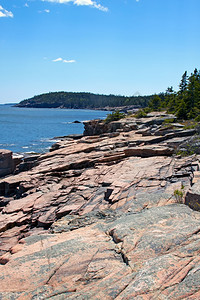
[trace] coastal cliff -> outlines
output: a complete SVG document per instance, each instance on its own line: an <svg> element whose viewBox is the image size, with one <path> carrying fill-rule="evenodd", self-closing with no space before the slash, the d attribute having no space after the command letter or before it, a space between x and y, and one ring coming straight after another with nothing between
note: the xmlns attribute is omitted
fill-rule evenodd
<svg viewBox="0 0 200 300"><path fill-rule="evenodd" d="M0 299L154 299L200 299L200 259L199 255L200 243L200 158L199 153L186 156L180 155L189 146L197 144L198 137L196 129L184 129L182 125L176 123L174 116L155 114L149 114L147 118L140 119L128 118L107 124L100 121L89 121L85 123L85 136L78 139L66 138L54 145L51 152L39 156L30 166L29 170L20 172L20 167L12 174L0 179ZM166 122L172 118L171 124Z"/></svg>

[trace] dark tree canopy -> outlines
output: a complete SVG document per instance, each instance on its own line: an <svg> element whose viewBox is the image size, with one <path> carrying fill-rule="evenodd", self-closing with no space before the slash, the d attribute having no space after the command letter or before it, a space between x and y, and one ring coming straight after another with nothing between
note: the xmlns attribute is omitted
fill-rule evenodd
<svg viewBox="0 0 200 300"><path fill-rule="evenodd" d="M149 103L149 108L156 110L166 109L168 112L173 113L180 119L192 119L197 118L200 114L200 72L196 68L193 73L189 76L187 76L187 71L183 73L179 86L179 91L175 92L172 87L169 87L164 95L164 97L160 95L160 101L158 95L153 96Z"/></svg>
<svg viewBox="0 0 200 300"><path fill-rule="evenodd" d="M140 107L145 107L147 106L151 96L131 96L131 97L111 95L103 95L88 93L59 92L48 93L39 95L34 97L20 102L17 106L20 107L26 107L49 108L57 108L80 109L90 109L110 107L116 107L134 105Z"/></svg>

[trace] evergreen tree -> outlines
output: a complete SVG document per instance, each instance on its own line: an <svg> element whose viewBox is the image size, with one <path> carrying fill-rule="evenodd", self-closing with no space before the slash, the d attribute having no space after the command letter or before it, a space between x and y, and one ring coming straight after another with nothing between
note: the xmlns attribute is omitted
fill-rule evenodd
<svg viewBox="0 0 200 300"><path fill-rule="evenodd" d="M187 82L188 78L187 76L187 72L186 70L182 76L181 83L180 81L179 88L179 92L182 93L186 90L187 86Z"/></svg>
<svg viewBox="0 0 200 300"><path fill-rule="evenodd" d="M200 72L195 68L194 72L188 77L186 70L182 76L181 81L179 86L179 90L176 94L172 87L168 87L164 95L164 99L156 95L150 100L149 104L150 110L157 110L161 108L165 108L168 112L176 114L177 117L181 119L190 119L197 118L200 114Z"/></svg>
<svg viewBox="0 0 200 300"><path fill-rule="evenodd" d="M149 103L149 107L153 110L157 111L158 110L161 108L161 99L158 95L154 95L152 99L151 99Z"/></svg>
<svg viewBox="0 0 200 300"><path fill-rule="evenodd" d="M188 79L188 83L186 93L185 91L184 99L186 106L188 117L189 119L197 116L197 113L200 107L200 78L199 73L196 68L194 71Z"/></svg>
<svg viewBox="0 0 200 300"><path fill-rule="evenodd" d="M165 94L164 100L161 105L162 107L166 109L167 107L169 112L173 112L175 108L176 104L175 98L176 94L175 91L174 91L172 86L170 87L168 87Z"/></svg>
<svg viewBox="0 0 200 300"><path fill-rule="evenodd" d="M182 100L179 104L178 108L177 109L176 115L178 119L187 119L187 112L186 105L183 99Z"/></svg>

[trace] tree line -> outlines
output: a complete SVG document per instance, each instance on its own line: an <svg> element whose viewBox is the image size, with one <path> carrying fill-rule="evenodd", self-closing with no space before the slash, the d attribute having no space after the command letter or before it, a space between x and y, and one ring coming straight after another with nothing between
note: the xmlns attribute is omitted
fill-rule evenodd
<svg viewBox="0 0 200 300"><path fill-rule="evenodd" d="M176 93L173 89L173 87L168 87L165 93L153 96L150 101L148 106L150 110L161 110L165 109L167 112L172 113L176 115L178 119L195 119L200 122L200 70L199 72L196 67L194 71L189 77L186 70L183 74L179 85L179 89Z"/></svg>
<svg viewBox="0 0 200 300"><path fill-rule="evenodd" d="M84 109L97 109L112 108L124 106L134 106L140 108L145 108L142 112L142 110L138 113L142 115L149 111L167 110L168 113L173 113L180 119L195 119L200 121L200 72L195 68L194 72L188 76L186 70L183 75L180 82L178 91L174 91L173 87L168 87L165 93L163 93L147 96L130 96L130 97L118 95L103 95L83 92L79 93L73 92L52 92L39 95L33 97L22 101L15 106L23 107L50 108Z"/></svg>
<svg viewBox="0 0 200 300"><path fill-rule="evenodd" d="M114 95L103 95L90 93L56 92L52 92L34 96L33 98L27 99L22 101L15 106L22 107L49 108L56 108L79 109L97 109L109 107L113 107L128 106L133 105L139 107L146 107L150 100L151 96L132 96L130 97Z"/></svg>

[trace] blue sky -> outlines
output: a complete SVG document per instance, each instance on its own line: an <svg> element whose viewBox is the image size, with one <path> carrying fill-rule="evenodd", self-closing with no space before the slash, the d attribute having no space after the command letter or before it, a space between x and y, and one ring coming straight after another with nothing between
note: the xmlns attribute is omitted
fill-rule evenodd
<svg viewBox="0 0 200 300"><path fill-rule="evenodd" d="M172 86L177 90L180 79L185 70L192 72L196 66L200 70L200 0L83 0L0 0L0 103L17 102L41 93L52 91L80 91L109 94L133 95L138 92L142 95L164 92L168 86Z"/></svg>

